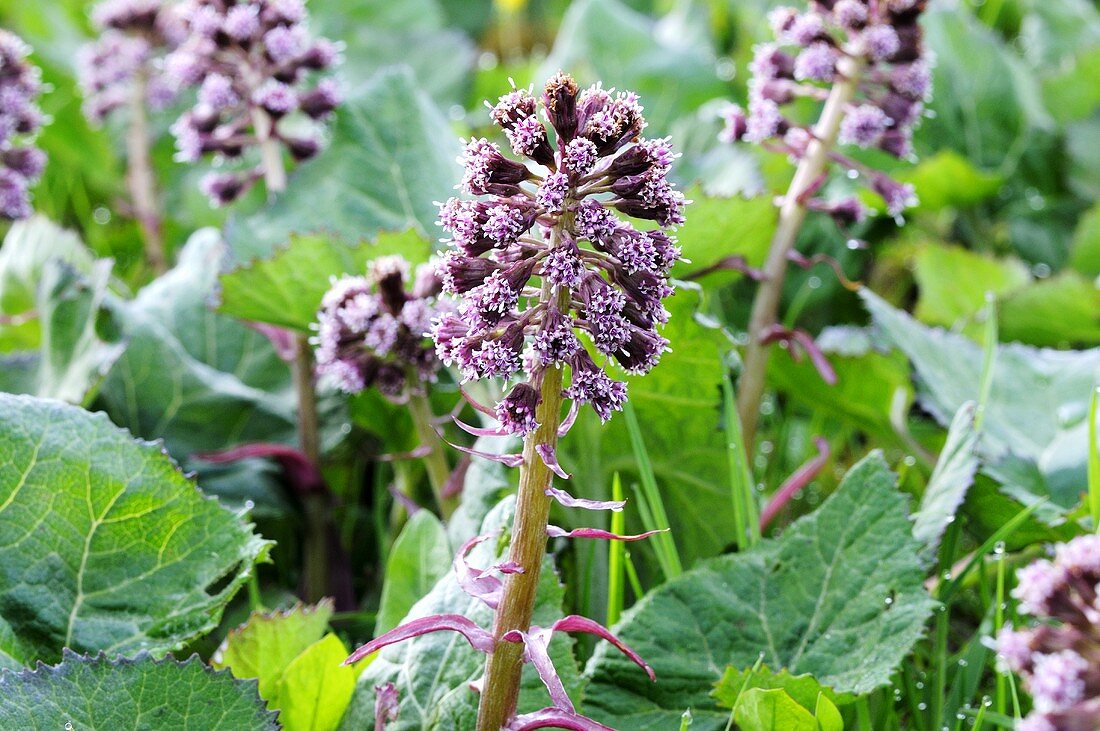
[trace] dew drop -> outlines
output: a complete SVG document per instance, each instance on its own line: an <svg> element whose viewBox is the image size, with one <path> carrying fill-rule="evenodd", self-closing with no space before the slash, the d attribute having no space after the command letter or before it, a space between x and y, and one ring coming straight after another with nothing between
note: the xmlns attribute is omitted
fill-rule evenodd
<svg viewBox="0 0 1100 731"><path fill-rule="evenodd" d="M926 703L922 701L922 702L918 703L917 708L922 711L927 710L927 705Z"/></svg>
<svg viewBox="0 0 1100 731"><path fill-rule="evenodd" d="M496 54L490 51L485 51L478 57L478 66L480 70L490 70L498 66L499 60Z"/></svg>

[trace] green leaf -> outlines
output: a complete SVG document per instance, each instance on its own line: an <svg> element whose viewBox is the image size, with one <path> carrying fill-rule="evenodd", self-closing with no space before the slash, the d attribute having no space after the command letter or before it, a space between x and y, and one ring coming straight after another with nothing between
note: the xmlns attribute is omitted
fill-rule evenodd
<svg viewBox="0 0 1100 731"><path fill-rule="evenodd" d="M991 475L999 468L1005 485L1026 485L1032 501L1046 496L1065 508L1075 505L1086 478L1087 404L1100 365L1100 349L1072 352L1038 349L1011 343L997 348L989 400L983 418L983 435L978 449ZM918 379L918 398L923 408L945 427L962 404L978 398L983 358L980 345L960 335L921 325L865 288L860 293L879 330L909 358ZM1031 479L1021 483L1021 472L1030 473Z"/></svg>
<svg viewBox="0 0 1100 731"><path fill-rule="evenodd" d="M226 603L251 575L253 563L266 557L268 546L237 516L201 494L157 445L134 441L101 413L93 414L61 403L0 394L0 656L26 665L37 659L57 660L63 646L83 652L167 652L216 627Z"/></svg>
<svg viewBox="0 0 1100 731"><path fill-rule="evenodd" d="M386 565L385 576L374 633L379 636L397 626L416 602L426 595L439 580L450 571L453 554L443 525L429 510L419 510L409 519L391 548Z"/></svg>
<svg viewBox="0 0 1100 731"><path fill-rule="evenodd" d="M855 699L850 696L841 696L824 687L810 674L793 675L785 670L774 674L765 664L756 669L739 670L732 666L728 667L712 693L721 706L732 709L742 688L773 689L781 689L800 705L810 711L816 706L819 696L824 695L834 703L849 703Z"/></svg>
<svg viewBox="0 0 1100 731"><path fill-rule="evenodd" d="M1042 104L1040 88L1032 73L992 30L982 24L965 8L928 10L921 18L925 41L936 59L933 74L933 87L937 90L929 106L935 114L924 119L918 140L929 147L946 145L955 148L977 167L990 169L1017 162L1039 129L1048 128L1053 124Z"/></svg>
<svg viewBox="0 0 1100 731"><path fill-rule="evenodd" d="M767 196L748 198L739 197L725 198L709 196L696 187L687 194L693 201L688 210L687 222L676 232L686 262L678 262L673 273L680 277L709 266L726 257L738 255L743 256L750 266L759 267L764 263L777 222L776 208ZM729 281L737 274L727 271L711 277L716 280Z"/></svg>
<svg viewBox="0 0 1100 731"><path fill-rule="evenodd" d="M1097 203L1082 215L1074 233L1072 248L1071 263L1072 267L1083 274L1094 277L1100 277L1100 203Z"/></svg>
<svg viewBox="0 0 1100 731"><path fill-rule="evenodd" d="M323 296L330 286L331 278L349 274L356 275L364 273L367 262L379 256L399 254L414 265L426 261L435 249L423 235L409 230L401 233L381 232L374 242L350 246L335 237L324 235L292 236L288 245L279 248L271 258L255 260L234 268L220 277L220 300L219 311L242 320L262 322L307 333L314 322Z"/></svg>
<svg viewBox="0 0 1100 731"><path fill-rule="evenodd" d="M41 215L37 215L12 224L0 249L0 313L11 316L34 309L38 302L38 292L44 266L50 261L59 260L69 264L77 271L89 276L92 272L94 258L75 233L60 227Z"/></svg>
<svg viewBox="0 0 1100 731"><path fill-rule="evenodd" d="M818 725L813 715L805 708L797 703L783 689L772 689L750 688L743 693L733 717L742 731L818 731Z"/></svg>
<svg viewBox="0 0 1100 731"><path fill-rule="evenodd" d="M253 613L245 624L231 631L210 661L215 669L228 668L236 678L258 678L260 695L267 700L275 699L283 673L291 662L325 634L333 612L331 600L324 600L318 604L306 606L299 604L288 610L269 613Z"/></svg>
<svg viewBox="0 0 1100 731"><path fill-rule="evenodd" d="M391 682L395 684L400 698L399 718L386 731L447 731L472 727L472 719L476 717L477 696L468 685L483 675L485 656L474 650L457 634L440 632L421 636L385 649L377 654L360 676L354 697L340 728L350 731L373 727L374 719L375 687ZM406 620L442 613L465 615L487 629L492 625L493 611L460 589L452 571L448 572L427 595L412 608ZM548 556L543 565L532 624L547 627L562 616L563 589L554 570L552 558ZM550 654L566 688L577 699L581 681L572 652L572 638L557 634L550 645ZM519 704L520 712L530 712L550 705L549 697L532 667L525 666ZM506 543L491 540L474 547L469 556L470 565L484 567L500 562ZM515 501L509 496L487 516L480 533L491 534L510 524Z"/></svg>
<svg viewBox="0 0 1100 731"><path fill-rule="evenodd" d="M721 552L732 539L727 528L733 524L733 504L728 488L727 447L721 425L721 382L727 373L722 360L732 345L725 332L697 319L698 292L682 287L667 303L672 316L662 331L672 348L650 374L625 378L670 523L684 566ZM575 473L575 484L584 486L585 497L607 499L613 473L620 473L625 484L638 481L638 470L625 419L618 415L604 426L588 408L583 408L572 431L561 442L558 452L565 470ZM669 419L670 410L675 410L676 419ZM592 515L582 516L591 525Z"/></svg>
<svg viewBox="0 0 1100 731"><path fill-rule="evenodd" d="M979 463L976 452L979 435L975 425L976 402L967 402L961 406L955 415L949 428L946 441L922 498L920 508L914 515L913 535L924 545L923 553L928 558L934 557L941 538L948 524L955 520L956 514L974 480Z"/></svg>
<svg viewBox="0 0 1100 731"><path fill-rule="evenodd" d="M591 681L586 694L585 712L613 727L637 730L674 728L684 707L691 706L695 719L693 731L723 729L729 714L718 707L710 693L726 666L750 667L763 652L765 663L794 675L807 673L839 693L863 694L884 685L919 637L934 604L925 592L917 542L912 538L903 495L894 488L895 479L879 454L872 454L853 467L834 494L817 511L793 523L778 540L765 540L746 553L718 557L651 592L626 614L618 629L619 637L650 662L659 678L656 686L634 676L625 663L599 646L586 669Z"/></svg>
<svg viewBox="0 0 1100 731"><path fill-rule="evenodd" d="M891 420L891 412L896 398L901 398L904 405L909 405L913 399L908 363L901 353L884 353L876 348L867 330L850 326L826 327L817 338L818 347L827 355L837 377L837 383L833 387L824 382L808 358L796 363L787 353L776 353L768 362L768 382L789 397L816 411L832 414L871 434L892 440L897 439Z"/></svg>
<svg viewBox="0 0 1100 731"><path fill-rule="evenodd" d="M100 338L99 329L100 320L109 321L109 316L102 307L106 295L112 267L111 260L98 260L92 263L89 274L85 277L61 259L45 261L41 269L35 308L39 333L38 350L3 357L0 373L0 390L12 393L23 393L81 404L85 403L125 347L122 343L109 343Z"/></svg>
<svg viewBox="0 0 1100 731"><path fill-rule="evenodd" d="M355 88L378 69L395 64L409 64L416 78L416 87L427 92L443 107L465 102L470 73L476 59L476 49L466 34L449 27L437 0L406 0L397 4L386 0L366 0L350 5L342 0L311 0L309 8L311 25L319 34L344 44L343 61L335 70L344 88Z"/></svg>
<svg viewBox="0 0 1100 731"><path fill-rule="evenodd" d="M242 260L269 255L275 247L288 241L292 233L330 233L352 242L381 230L403 230L410 227L429 240L437 239L437 208L434 202L445 199L461 176L456 158L460 151L458 139L434 104L418 89L410 70L398 68L381 71L357 94L346 100L337 112L330 143L315 159L303 165L291 176L286 192L266 208L229 226L228 235L235 255Z"/></svg>
<svg viewBox="0 0 1100 731"><path fill-rule="evenodd" d="M351 700L356 684L357 669L342 665L349 653L342 641L335 634L330 634L313 644L293 660L282 675L273 708L279 710L279 722L286 731L332 731L337 728Z"/></svg>
<svg viewBox="0 0 1100 731"><path fill-rule="evenodd" d="M914 185L919 202L918 209L924 211L938 211L951 207L961 208L975 205L997 194L1003 184L1003 177L997 174L980 171L963 156L951 149L945 149L923 160L915 168L899 173L899 179Z"/></svg>
<svg viewBox="0 0 1100 731"><path fill-rule="evenodd" d="M651 136L665 135L673 119L693 111L706 100L727 95L725 85L718 79L715 69L715 54L708 44L696 42L675 33L660 33L654 19L630 8L618 0L582 0L571 4L562 19L553 49L533 79L537 88L560 68L574 74L583 87L601 80L607 85L636 92L645 106Z"/></svg>
<svg viewBox="0 0 1100 731"><path fill-rule="evenodd" d="M1055 276L1009 294L1001 303L999 326L1003 339L1020 341L1039 346L1094 345L1100 344L1100 283L1089 280L1073 271L1065 271Z"/></svg>
<svg viewBox="0 0 1100 731"><path fill-rule="evenodd" d="M1029 271L1023 263L1013 259L997 259L958 247L926 242L917 248L914 257L914 272L920 293L915 315L925 323L950 327L973 318L986 304L985 296L988 291L1000 296L1020 290L1031 281Z"/></svg>
<svg viewBox="0 0 1100 731"><path fill-rule="evenodd" d="M1088 47L1075 47L1071 61L1042 81L1042 89L1047 108L1059 122L1071 122L1086 118L1091 115L1100 103L1100 46L1095 45Z"/></svg>
<svg viewBox="0 0 1100 731"><path fill-rule="evenodd" d="M18 672L0 671L0 727L7 729L72 729L82 731L148 731L152 729L232 729L236 731L275 731L280 727L273 712L266 710L253 682L235 680L229 674L211 671L195 655L183 663L167 658L157 661L144 652L133 659L108 660L105 656L85 657L66 651L62 662L55 666L38 665L37 669Z"/></svg>
<svg viewBox="0 0 1100 731"><path fill-rule="evenodd" d="M844 731L844 726L843 718L839 710L836 706L825 694L820 694L817 699L814 710L814 715L817 722L819 731Z"/></svg>
<svg viewBox="0 0 1100 731"><path fill-rule="evenodd" d="M265 336L230 317L212 312L209 304L226 251L216 231L208 229L196 233L180 253L177 267L142 289L133 301L121 303L116 308L129 346L111 370L100 392L101 404L116 423L145 438L163 438L170 453L182 460L197 452L220 450L239 442L289 442L295 435L294 403L288 366L280 360Z"/></svg>

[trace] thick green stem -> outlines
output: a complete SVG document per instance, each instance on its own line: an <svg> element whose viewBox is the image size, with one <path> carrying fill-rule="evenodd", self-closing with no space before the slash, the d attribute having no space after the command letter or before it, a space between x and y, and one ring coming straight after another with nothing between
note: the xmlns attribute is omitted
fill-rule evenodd
<svg viewBox="0 0 1100 731"><path fill-rule="evenodd" d="M496 642L495 650L488 658L478 714L477 731L499 731L516 710L523 662L523 644L501 641L504 635L513 630L528 631L532 617L547 539L546 529L552 500L545 492L552 482L553 474L537 450L538 445L556 450L561 417L563 368L551 366L542 373L541 400L535 412L539 427L525 439L509 556L509 560L523 567L523 572L505 576L502 598L496 612L493 631ZM549 284L544 282L542 300L546 301L556 295L558 307L567 312L571 293L564 288L552 296ZM566 224L562 220L552 235L551 246L557 245L560 230Z"/></svg>
<svg viewBox="0 0 1100 731"><path fill-rule="evenodd" d="M422 457L437 504L444 519L449 518L458 505L456 496L445 497L443 493L450 476L450 468L442 449L441 441L433 426L433 416L428 398L422 394L414 394L409 397L409 409L421 446L431 450Z"/></svg>
<svg viewBox="0 0 1100 731"><path fill-rule="evenodd" d="M303 496L303 507L306 524L302 584L303 598L314 603L326 595L329 584L328 548L329 510L327 495L323 493L310 493ZM296 339L297 352L293 366L294 383L298 401L298 425L300 449L315 466L320 467L319 425L313 378L313 364L312 351L305 335L298 335Z"/></svg>
<svg viewBox="0 0 1100 731"><path fill-rule="evenodd" d="M303 496L303 507L306 524L303 552L302 592L306 601L316 601L326 595L329 585L329 551L327 538L330 527L328 496L323 493L313 493ZM319 422L313 373L313 354L307 335L299 334L296 338L296 353L292 368L297 402L298 435L301 452L320 470L320 452ZM287 178L280 145L274 135L274 120L262 109L254 108L252 112L253 125L260 147L263 174L268 193L272 195L285 191Z"/></svg>
<svg viewBox="0 0 1100 731"><path fill-rule="evenodd" d="M751 455L765 386L767 362L770 348L762 339L765 332L778 321L778 312L790 253L793 248L807 212L804 196L826 170L829 153L835 144L846 109L858 89L862 66L857 60L844 56L838 64L838 79L832 87L814 131L815 135L799 165L780 209L778 223L764 268L764 278L756 292L748 328L748 344L737 399L746 452Z"/></svg>
<svg viewBox="0 0 1100 731"><path fill-rule="evenodd" d="M157 275L167 270L167 261L155 179L149 147L149 125L146 111L147 78L145 69L139 69L132 80L129 125L127 132L127 153L128 161L127 180L134 217L142 229L147 263Z"/></svg>
<svg viewBox="0 0 1100 731"><path fill-rule="evenodd" d="M280 144L274 135L274 120L262 109L254 108L252 112L253 127L260 146L261 162L266 187L269 194L277 194L285 191L287 184L287 176Z"/></svg>

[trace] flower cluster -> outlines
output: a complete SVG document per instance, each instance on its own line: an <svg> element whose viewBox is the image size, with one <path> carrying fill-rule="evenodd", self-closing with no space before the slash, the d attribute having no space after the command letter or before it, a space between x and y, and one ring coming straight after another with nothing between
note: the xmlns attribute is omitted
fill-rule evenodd
<svg viewBox="0 0 1100 731"><path fill-rule="evenodd" d="M1100 728L1100 559L1100 535L1087 535L1057 546L1053 560L1040 559L1017 573L1018 585L1011 594L1020 601L1020 610L1044 621L1035 627L1021 630L1005 628L996 639L997 656L1012 670L1022 676L1034 702L1034 711L1016 727L1022 731L1053 731Z"/></svg>
<svg viewBox="0 0 1100 731"><path fill-rule="evenodd" d="M666 139L643 139L645 123L637 95L594 85L582 91L572 77L560 72L548 82L539 100L528 89L513 89L491 108L491 119L503 129L515 154L528 158L531 164L507 158L496 144L482 138L469 141L461 161L466 169L461 189L475 199L452 198L441 206L440 223L451 234L442 272L445 291L463 298L462 309L437 321L433 333L441 360L458 365L465 380L524 377L496 407L496 415L507 432L526 434L536 429L535 413L543 373L551 366L568 366L571 375L565 398L591 406L604 421L626 401L626 385L609 377L577 334L582 334L596 353L615 359L628 373L647 373L668 347L657 331L669 316L661 301L672 293L667 274L681 252L665 229L683 223L684 198L666 178L675 155ZM620 218L617 213L653 223L645 231Z"/></svg>
<svg viewBox="0 0 1100 731"><path fill-rule="evenodd" d="M143 84L145 101L153 109L163 109L174 100L175 94L163 75L164 54L183 41L183 29L179 19L165 0L102 0L92 9L92 22L100 32L99 39L82 47L78 59L79 80L85 99L83 108L86 118L98 124L114 111L130 102L135 82Z"/></svg>
<svg viewBox="0 0 1100 731"><path fill-rule="evenodd" d="M311 86L306 83L310 74L332 67L338 59L337 45L325 39L312 39L305 26L306 15L303 0L186 0L178 7L188 38L166 58L166 75L175 88L198 87L197 102L171 128L177 140L178 160L195 161L208 153L231 159L240 159L251 146L277 142L299 161L313 157L320 148L319 130L284 129L283 119L294 113L319 122L327 118L341 100L334 80L324 79ZM260 167L240 172L210 174L201 185L216 206L232 202L264 174Z"/></svg>
<svg viewBox="0 0 1100 731"><path fill-rule="evenodd" d="M439 298L441 287L434 263L423 264L416 270L411 293L405 290L410 277L409 264L400 256L386 256L374 260L366 276L346 276L334 282L329 292L324 296L319 314L315 353L319 375L329 375L343 391L352 394L374 386L388 397L395 399L422 388L424 383L434 381L439 367L433 348L426 336L434 319L451 309L447 300Z"/></svg>
<svg viewBox="0 0 1100 731"><path fill-rule="evenodd" d="M458 633L477 651L491 656L500 643L515 643L523 646L522 662L531 664L547 689L553 705L534 712L512 716L503 727L508 731L530 731L541 728L557 728L575 731L614 731L608 727L581 714L571 700L549 654L549 644L555 632L591 634L610 643L644 671L655 682L655 672L639 655L605 627L594 621L578 615L565 616L548 627L531 626L524 631L514 630L506 632L498 639L489 631L465 615L442 614L414 618L358 648L345 660L344 665L353 664L389 646L427 634L443 631ZM499 560L485 569L472 566L469 559L474 551L496 559L495 547L500 536L500 530L470 538L458 550L453 561L455 580L461 590L493 611L498 610L505 587L504 581L507 576L526 573L524 568L509 560ZM570 532L547 525L546 536L636 541L649 537L653 532L623 536L596 529L581 528ZM574 498L563 491L549 488L546 494L567 508L621 511L623 502L601 502ZM376 716L380 719L397 717L399 702L395 689L389 684L376 688ZM470 684L471 690L486 693L484 677Z"/></svg>
<svg viewBox="0 0 1100 731"><path fill-rule="evenodd" d="M812 2L804 13L788 7L777 8L769 16L777 41L756 46L752 63L748 113L732 103L724 111L725 125L722 140L766 143L798 160L805 156L820 130L800 124L785 115L782 108L802 97L823 101L828 95L828 87L843 80L857 82L853 97L845 102L837 143L865 148L876 148L899 158L911 157L912 130L922 116L931 88L930 66L918 22L927 0L838 0ZM912 187L850 159L834 154L836 161L868 179L871 189L883 198L888 212L895 217L916 201ZM853 199L843 201L836 215L839 222L851 222L863 213ZM832 205L817 203L832 213Z"/></svg>
<svg viewBox="0 0 1100 731"><path fill-rule="evenodd" d="M35 100L42 90L40 70L26 60L31 50L20 38L0 28L0 218L21 219L32 214L29 188L42 174L46 161L45 154L32 143L33 136L42 125L43 116Z"/></svg>

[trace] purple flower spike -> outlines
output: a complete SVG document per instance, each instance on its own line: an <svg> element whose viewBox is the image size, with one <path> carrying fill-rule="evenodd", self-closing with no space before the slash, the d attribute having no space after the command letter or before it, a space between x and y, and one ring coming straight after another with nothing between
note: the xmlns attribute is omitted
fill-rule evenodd
<svg viewBox="0 0 1100 731"><path fill-rule="evenodd" d="M101 34L97 40L82 47L78 55L78 79L84 95L83 111L88 120L98 124L117 109L130 103L136 82L144 83L144 102L153 109L163 109L173 101L176 95L165 74L164 56L182 40L180 23L169 2L162 0L101 0L91 11L92 23Z"/></svg>
<svg viewBox="0 0 1100 731"><path fill-rule="evenodd" d="M587 717L558 708L550 707L531 713L517 716L506 726L507 731L533 731L537 729L564 729L568 731L615 731L615 730Z"/></svg>
<svg viewBox="0 0 1100 731"><path fill-rule="evenodd" d="M554 525L548 525L546 532L550 538L584 538L606 540L614 540L630 542L642 540L658 533L667 532L667 529L652 530L636 535L621 535L594 528L580 528L569 531Z"/></svg>
<svg viewBox="0 0 1100 731"><path fill-rule="evenodd" d="M384 685L375 687L376 696L375 709L375 731L385 731L386 725L397 720L399 711L399 698L397 690L393 683L387 683Z"/></svg>
<svg viewBox="0 0 1100 731"><path fill-rule="evenodd" d="M341 99L332 79L313 80L317 73L330 69L338 60L338 48L330 41L309 35L304 5L296 0L181 0L175 14L183 29L164 61L165 76L175 91L198 86L198 104L181 116L173 127L180 159L194 161L207 154L234 160L244 158L251 148L276 146L276 150L287 150L296 162L310 158L320 151L323 125ZM286 184L282 171L272 174L269 152L262 170L272 188ZM232 202L248 188L226 188L225 195L212 199L221 204ZM258 179L261 168L254 166L243 168ZM284 131L283 119L295 118Z"/></svg>
<svg viewBox="0 0 1100 731"><path fill-rule="evenodd" d="M1040 559L1017 572L1018 584L1011 594L1020 601L1020 610L1033 615L1041 621L1035 628L1018 631L1006 626L992 643L1004 664L1023 678L1025 687L1032 696L1035 710L1017 728L1083 729L1100 727L1100 669L1095 661L1100 655L1100 539L1095 535L1084 535L1056 547L1053 560Z"/></svg>
<svg viewBox="0 0 1100 731"><path fill-rule="evenodd" d="M0 219L16 220L28 217L32 213L30 189L40 176L45 165L45 155L33 143L33 138L41 126L43 118L36 101L42 89L40 70L27 60L31 50L19 37L0 28L0 126Z"/></svg>
<svg viewBox="0 0 1100 731"><path fill-rule="evenodd" d="M571 508L578 508L590 510L608 510L616 512L621 512L624 508L627 501L600 501L578 498L576 498L564 491L553 487L548 487L545 492L550 497L551 497L564 507Z"/></svg>
<svg viewBox="0 0 1100 731"><path fill-rule="evenodd" d="M825 101L841 83L851 84L856 74L854 96L841 115L838 139L823 142L880 149L898 158L912 157L912 131L922 118L931 87L931 77L918 22L926 3L901 1L869 3L863 0L837 0L833 2L808 2L809 10L801 13L793 8L779 8L769 16L777 41L754 47L747 110L731 103L719 112L725 124L718 138L724 142L776 143L769 148L787 152L796 165L805 160L812 141L811 129L785 116L786 107L810 99ZM861 163L833 153L833 161L863 174L874 190L886 198L888 214L895 216L916 203L912 190L898 183L879 180L883 176Z"/></svg>
<svg viewBox="0 0 1100 731"><path fill-rule="evenodd" d="M344 392L355 393L374 386L391 400L399 401L411 394L423 393L425 384L434 382L440 364L435 349L425 336L433 320L451 312L453 308L448 300L440 297L440 285L409 292L410 274L408 262L399 257L383 257L373 261L367 276L346 276L334 282L322 301L314 343L318 375L330 377ZM425 280L435 275L436 265L427 263L418 268L415 281Z"/></svg>
<svg viewBox="0 0 1100 731"><path fill-rule="evenodd" d="M646 139L640 136L646 124L636 95L593 86L582 91L572 77L559 73L548 82L540 99L527 89L514 89L492 106L490 115L526 163L507 158L498 145L483 138L468 142L461 160L465 168L461 189L478 200L453 198L440 206L440 224L450 233L444 268L445 289L465 300L458 312L436 321L433 332L440 359L457 365L466 380L524 375L497 406L494 415L508 432L525 436L535 432L543 375L548 368L567 368L570 408L588 402L604 421L624 405L626 385L609 377L587 354L584 339L632 373L645 373L655 365L668 343L656 332L668 317L661 300L673 293L667 275L680 254L673 237L661 230L681 224L686 201L667 178L676 156L667 139ZM654 223L638 228L621 218L618 213ZM559 477L565 474L548 452L541 455Z"/></svg>
<svg viewBox="0 0 1100 731"><path fill-rule="evenodd" d="M466 617L459 615L433 615L408 622L374 639L355 650L342 664L350 665L388 646L429 633L444 631L452 631L461 634L474 649L487 654L492 653L495 643L491 634Z"/></svg>

